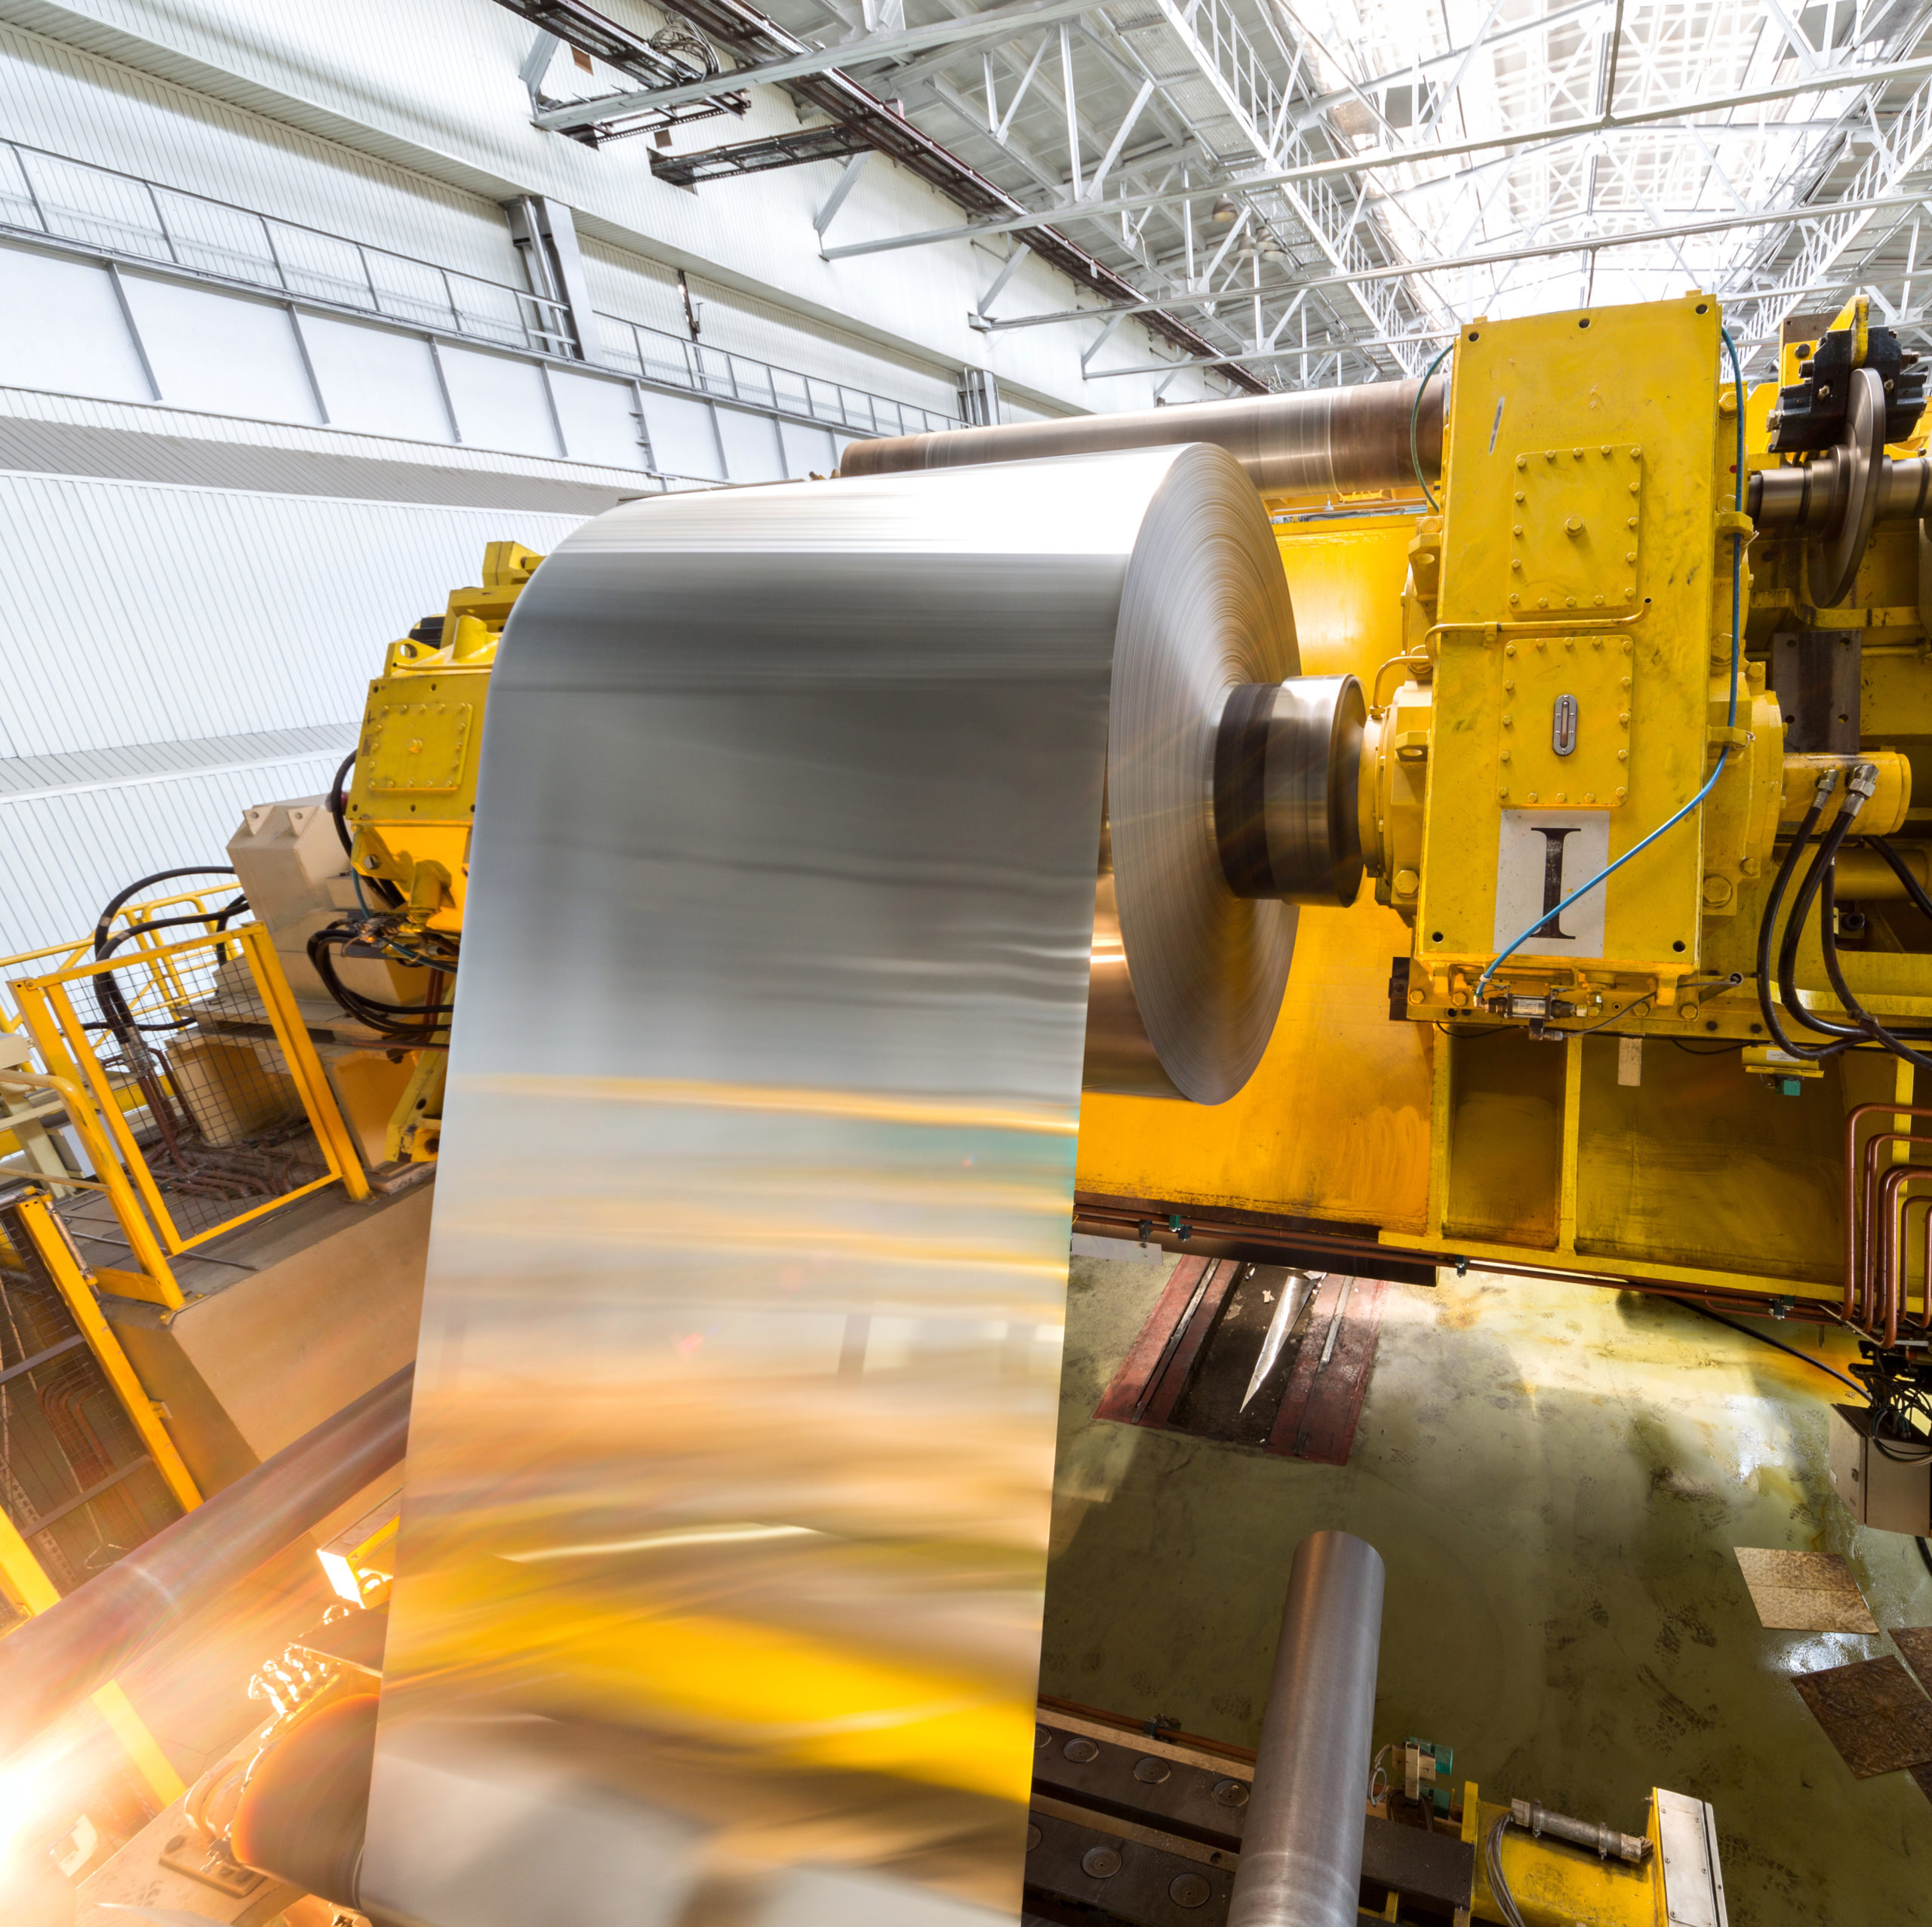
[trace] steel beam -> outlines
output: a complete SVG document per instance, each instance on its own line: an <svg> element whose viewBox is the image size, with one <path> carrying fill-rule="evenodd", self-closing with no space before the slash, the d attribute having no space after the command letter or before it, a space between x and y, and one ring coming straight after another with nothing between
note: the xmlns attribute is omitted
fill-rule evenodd
<svg viewBox="0 0 1932 1927"><path fill-rule="evenodd" d="M755 63L700 81L614 94L552 107L534 116L534 125L564 133L619 118L662 110L759 84L774 84L838 69L881 62L949 44L964 45L1022 33L1038 25L1063 21L1091 10L1100 0L1039 0L1037 5L994 10L891 33L863 35L841 44Z"/></svg>
<svg viewBox="0 0 1932 1927"><path fill-rule="evenodd" d="M1247 195L1272 187L1504 149L1527 150L1597 134L1635 131L1707 113L1729 111L1826 91L1877 87L1932 77L1932 58L1921 58L1684 102L1632 114L1601 116L1594 122L1570 122L1424 148L1373 150L1240 178L1193 183L1189 189L1116 196L1082 207L1084 214L1135 212L1217 192ZM828 251L828 258L900 249L1049 225L1066 217L1062 208L1033 211L993 221L886 238ZM1814 218L1827 210L1808 210Z"/></svg>

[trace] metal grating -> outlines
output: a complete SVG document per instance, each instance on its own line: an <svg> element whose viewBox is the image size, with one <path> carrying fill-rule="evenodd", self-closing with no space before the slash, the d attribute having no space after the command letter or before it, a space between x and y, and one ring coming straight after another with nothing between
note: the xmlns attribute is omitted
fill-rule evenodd
<svg viewBox="0 0 1932 1927"><path fill-rule="evenodd" d="M327 1164L312 1131L299 1087L261 1005L240 950L218 946L198 950L175 950L94 975L87 985L96 1015L82 1020L100 1068L117 1083L131 1080L145 1101L130 1117L135 1142L179 1237L187 1241L266 1201L285 1198L327 1176Z"/></svg>

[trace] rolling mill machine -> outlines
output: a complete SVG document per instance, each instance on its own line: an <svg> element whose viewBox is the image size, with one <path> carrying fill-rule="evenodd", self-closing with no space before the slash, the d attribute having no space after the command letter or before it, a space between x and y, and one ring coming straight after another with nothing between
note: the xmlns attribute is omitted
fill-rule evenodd
<svg viewBox="0 0 1932 1927"><path fill-rule="evenodd" d="M1779 381L1746 391L1715 300L1695 291L1672 302L1469 323L1421 381L851 445L835 479L759 494L817 502L833 535L845 500L892 499L1004 463L1070 491L1135 471L1149 489L1249 488L1272 577L1208 705L1195 759L1174 777L1205 854L1194 884L1266 995L1242 1002L1219 959L1150 937L1116 673L1073 1183L1076 1230L1193 1254L1423 1280L1441 1264L1596 1282L1847 1325L1865 1339L1860 1436L1883 1458L1917 1454L1932 1323L1932 1107L1916 1104L1915 1070L1932 1058L1932 840L1913 771L1932 750L1932 475L1922 418L1925 374L1858 301L1786 325ZM253 811L229 851L258 932L251 954L288 1002L202 1026L270 1051L347 1190L406 1203L443 1156L451 1033L475 933L470 872L491 831L478 787L503 636L561 626L566 573L509 540L491 545L482 578L390 646L331 793ZM326 1627L291 1655L261 1747L162 1815L168 1864L239 1867L230 1919L266 1923L308 1893L388 1919L426 1919L357 1881L381 1658ZM1152 1885L1042 1889L1133 1922L1277 1918L1243 1910L1243 1829L1285 1826L1277 1799L1328 1765L1283 1747L1272 1703L1258 1764L1189 1741L1042 1722L1032 1850L1089 1868L1128 1841L1165 1856ZM1352 1793L1321 1821L1352 1910L1356 1864L1403 1919L1518 1918L1491 1847L1515 1824L1512 1864L1558 1907L1662 1923L1694 1880L1723 1916L1709 1809L1660 1790L1641 1837L1443 1787L1441 1852L1368 1831ZM356 1608L382 1605L395 1573L392 1518L337 1479L331 1527ZM105 1302L137 1367L187 1341L157 1330L151 1264L133 1232ZM43 1027L42 1081L152 1134L153 1096L91 1097ZM329 1827L276 1796L302 1780L337 1789ZM702 515L678 498L614 511L648 545L654 517ZM392 1236L419 1270L427 1214L390 1211ZM232 977L232 910L195 910ZM1349 1547L1309 1553L1381 1596ZM42 1164L32 1222L51 1216L63 1171ZM1289 1611L1328 1624L1299 1563ZM366 1393L395 1362L386 1353L342 1387ZM253 1126L230 1091L223 1125L244 1146ZM319 1843L306 1858L274 1830L306 1824ZM58 1676L89 1692L109 1675L79 1664ZM1374 1647L1350 1663L1372 1701ZM104 1127L94 1165L125 1164ZM192 1291L163 1314L186 1329Z"/></svg>
<svg viewBox="0 0 1932 1927"><path fill-rule="evenodd" d="M1547 1271L1841 1316L1884 1343L1924 1324L1923 1227L1899 1199L1905 1155L1875 1124L1903 1131L1931 1011L1927 857L1912 780L1932 728L1921 560L1932 485L1921 418L1925 374L1858 303L1787 326L1782 382L1746 395L1724 373L1717 304L1696 295L1674 303L1470 325L1429 382L851 445L841 473L853 476L1202 439L1234 452L1266 504L1292 595L1303 675L1222 725L1254 750L1217 761L1215 809L1232 820L1244 782L1266 794L1220 853L1231 890L1309 910L1273 1042L1252 1079L1225 1104L1181 1112L1128 1094L1095 1094L1083 1113L1078 1196L1082 1228L1168 1244ZM483 705L496 636L538 558L497 543L485 577L394 645L369 698L352 783L332 802L353 838L361 910L302 933L303 964L349 947L415 969L460 938ZM387 1125L392 1156L433 1155L439 1059L433 1051ZM408 1033L441 1013L397 1001L385 1016Z"/></svg>

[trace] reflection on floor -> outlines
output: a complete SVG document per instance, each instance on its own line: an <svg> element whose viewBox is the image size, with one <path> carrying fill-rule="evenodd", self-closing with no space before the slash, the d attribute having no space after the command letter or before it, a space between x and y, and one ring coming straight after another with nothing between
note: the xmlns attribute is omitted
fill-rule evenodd
<svg viewBox="0 0 1932 1927"><path fill-rule="evenodd" d="M1376 1743L1413 1735L1454 1746L1458 1780L1639 1832L1653 1784L1700 1796L1716 1808L1733 1927L1795 1922L1932 1922L1932 1805L1904 1772L1855 1781L1790 1683L1791 1676L1894 1651L1886 1637L1765 1631L1732 1550L1738 1545L1842 1552L1881 1627L1932 1624L1932 1584L1911 1538L1859 1528L1832 1495L1826 1465L1826 1404L1847 1393L1810 1367L1675 1305L1596 1288L1444 1273L1437 1288L1389 1287L1376 1362L1346 1467L1299 1464L1238 1445L1094 1420L1093 1411L1159 1296L1168 1267L1075 1258L1069 1301L1055 1519L1041 1692L1247 1746L1255 1743L1291 1553L1309 1530L1343 1526L1375 1544L1388 1566ZM1779 1335L1816 1350L1811 1328L1788 1325ZM1851 1348L1835 1338L1821 1355L1842 1368Z"/></svg>

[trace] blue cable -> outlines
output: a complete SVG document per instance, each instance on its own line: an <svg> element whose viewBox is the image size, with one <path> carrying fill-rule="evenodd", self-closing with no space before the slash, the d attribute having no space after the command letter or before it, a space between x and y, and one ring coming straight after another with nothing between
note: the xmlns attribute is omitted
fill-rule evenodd
<svg viewBox="0 0 1932 1927"><path fill-rule="evenodd" d="M1476 983L1474 1001L1479 1002L1488 981L1501 965L1549 920L1559 920L1565 911L1700 807L1712 792L1726 766L1730 745L1721 746L1717 764L1700 789L1683 807L1631 848L1565 897L1552 910L1542 913L1495 958ZM1731 652L1727 728L1736 726L1741 639L1741 557L1746 537L1740 531L1734 536ZM1744 401L1740 358L1729 331L1721 325L1720 334L1732 364L1736 402L1736 509L1742 513L1744 499Z"/></svg>

